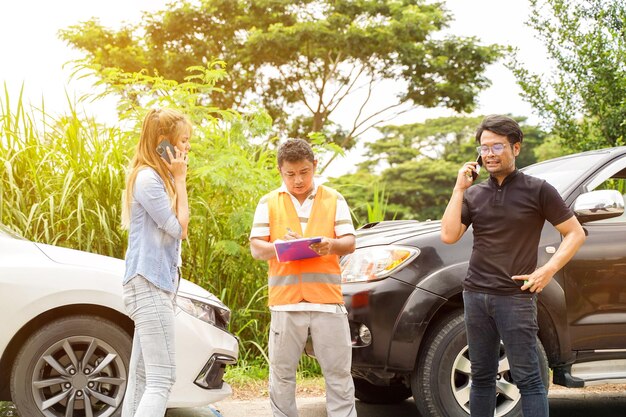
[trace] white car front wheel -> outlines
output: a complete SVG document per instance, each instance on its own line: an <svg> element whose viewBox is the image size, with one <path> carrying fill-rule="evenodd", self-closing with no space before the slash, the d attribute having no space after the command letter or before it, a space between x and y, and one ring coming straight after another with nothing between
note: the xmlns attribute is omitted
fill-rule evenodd
<svg viewBox="0 0 626 417"><path fill-rule="evenodd" d="M35 417L96 416L100 417L119 416L126 386L132 338L124 329L112 322L101 317L80 315L62 318L45 325L36 331L27 339L17 356L12 370L11 381L11 395L20 415Z"/></svg>

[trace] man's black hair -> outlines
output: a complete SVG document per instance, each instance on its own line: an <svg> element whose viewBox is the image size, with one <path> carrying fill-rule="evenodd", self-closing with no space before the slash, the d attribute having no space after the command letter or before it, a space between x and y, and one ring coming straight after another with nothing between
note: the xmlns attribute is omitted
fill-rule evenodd
<svg viewBox="0 0 626 417"><path fill-rule="evenodd" d="M523 133L518 123L513 119L507 116L501 115L490 115L485 117L477 129L476 134L476 140L478 144L480 144L481 134L486 130L502 136L506 136L511 145L515 143L523 141Z"/></svg>
<svg viewBox="0 0 626 417"><path fill-rule="evenodd" d="M279 146L277 154L278 166L281 167L285 161L292 163L307 160L313 163L316 160L312 149L308 142L302 139L289 139Z"/></svg>

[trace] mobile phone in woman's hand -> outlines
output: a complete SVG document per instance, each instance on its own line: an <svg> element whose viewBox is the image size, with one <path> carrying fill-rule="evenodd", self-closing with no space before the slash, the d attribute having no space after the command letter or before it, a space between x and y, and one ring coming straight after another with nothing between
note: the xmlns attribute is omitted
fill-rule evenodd
<svg viewBox="0 0 626 417"><path fill-rule="evenodd" d="M157 145L156 152L165 160L169 163L171 163L167 150L169 148L172 155L173 156L175 157L176 153L175 147L170 143L168 139L164 139Z"/></svg>

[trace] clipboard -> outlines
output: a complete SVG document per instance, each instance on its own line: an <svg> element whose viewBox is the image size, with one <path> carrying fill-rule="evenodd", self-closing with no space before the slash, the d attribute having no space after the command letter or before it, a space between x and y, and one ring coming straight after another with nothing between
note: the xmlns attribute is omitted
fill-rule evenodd
<svg viewBox="0 0 626 417"><path fill-rule="evenodd" d="M275 240L274 245L278 262L285 262L316 257L321 256L316 252L308 247L314 243L318 243L322 241L322 237L310 237L308 238L303 238L291 240Z"/></svg>

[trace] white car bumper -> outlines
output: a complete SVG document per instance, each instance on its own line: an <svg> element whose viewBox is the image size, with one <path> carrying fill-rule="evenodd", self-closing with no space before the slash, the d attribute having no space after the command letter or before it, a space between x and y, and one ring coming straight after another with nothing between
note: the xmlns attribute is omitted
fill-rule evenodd
<svg viewBox="0 0 626 417"><path fill-rule="evenodd" d="M227 362L235 363L238 356L238 341L233 335L196 318L177 308L176 317L176 382L173 387L167 406L171 408L182 407L194 407L201 406L219 401L231 395L232 389L228 384L221 381L223 369ZM198 383L209 387L204 388L195 383L199 377L203 379Z"/></svg>

